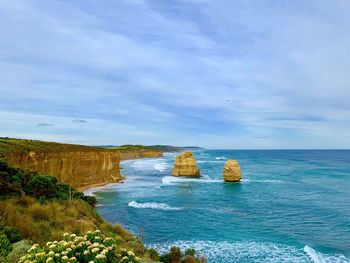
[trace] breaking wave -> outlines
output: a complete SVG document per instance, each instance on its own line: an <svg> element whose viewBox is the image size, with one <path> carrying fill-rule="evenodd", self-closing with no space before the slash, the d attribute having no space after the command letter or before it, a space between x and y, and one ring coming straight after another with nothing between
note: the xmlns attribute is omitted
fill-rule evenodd
<svg viewBox="0 0 350 263"><path fill-rule="evenodd" d="M247 242L233 242L193 241L178 241L159 244L158 243L150 244L148 245L163 253L169 250L172 246L177 246L184 250L190 248L194 248L198 253L207 257L208 262L219 263L241 263L245 262L268 263L277 263L281 262L288 263L312 263L346 263L350 262L349 259L341 255L328 255L319 253L306 245L304 249L286 245L269 243Z"/></svg>
<svg viewBox="0 0 350 263"><path fill-rule="evenodd" d="M206 183L222 183L223 181L223 180L206 178L183 178L171 176L166 176L162 178L162 183L165 184L171 184L189 182Z"/></svg>
<svg viewBox="0 0 350 263"><path fill-rule="evenodd" d="M128 203L129 208L130 207L144 209L149 209L166 210L182 210L182 208L178 207L172 207L164 203L148 202L143 203L139 203L135 201L132 201Z"/></svg>

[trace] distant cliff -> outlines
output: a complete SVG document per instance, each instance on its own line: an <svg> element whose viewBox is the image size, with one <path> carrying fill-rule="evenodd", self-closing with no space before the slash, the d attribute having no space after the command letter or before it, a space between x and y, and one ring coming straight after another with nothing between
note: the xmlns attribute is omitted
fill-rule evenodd
<svg viewBox="0 0 350 263"><path fill-rule="evenodd" d="M55 176L60 182L64 182L81 189L89 186L98 185L120 181L122 177L120 173L120 153L116 151L87 146L27 140L10 139L0 138L0 155L5 158L10 166L17 168L32 170L44 174Z"/></svg>
<svg viewBox="0 0 350 263"><path fill-rule="evenodd" d="M99 148L113 150L121 154L120 155L121 160L129 160L134 159L147 158L162 157L163 155L163 151L148 146L138 145L124 145L120 146L99 146Z"/></svg>
<svg viewBox="0 0 350 263"><path fill-rule="evenodd" d="M99 146L102 148L111 149L115 149L119 150L128 149L128 150L133 149L139 150L156 151L164 153L165 152L174 152L191 151L195 151L204 150L206 149L201 147L195 146L180 146L160 145L153 145L149 146L139 145L128 145L114 146L110 145L108 146Z"/></svg>
<svg viewBox="0 0 350 263"><path fill-rule="evenodd" d="M120 156L121 160L129 160L134 159L147 158L162 157L163 155L162 151L156 150L138 149L122 149L118 150L114 150L120 153Z"/></svg>

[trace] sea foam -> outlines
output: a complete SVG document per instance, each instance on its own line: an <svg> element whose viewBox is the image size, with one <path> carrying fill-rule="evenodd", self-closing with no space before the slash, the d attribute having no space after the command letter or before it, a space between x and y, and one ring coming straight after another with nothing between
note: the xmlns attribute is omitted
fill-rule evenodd
<svg viewBox="0 0 350 263"><path fill-rule="evenodd" d="M169 184L184 183L188 182L205 183L222 183L223 181L224 180L214 179L210 179L209 177L195 178L183 178L171 176L166 176L162 178L162 183L165 184Z"/></svg>
<svg viewBox="0 0 350 263"><path fill-rule="evenodd" d="M277 263L281 262L288 263L311 263L309 262L318 263L339 263L343 262L346 263L350 262L347 258L341 255L328 255L322 254L322 256L317 252L308 246L303 249L292 246L270 243L246 242L228 242L224 241L220 242L208 241L177 241L173 242L148 244L149 246L154 248L163 253L169 250L171 246L175 246L179 247L183 250L190 248L194 248L198 253L207 257L208 262L219 263L228 263L233 262L237 263L244 262L269 263Z"/></svg>
<svg viewBox="0 0 350 263"><path fill-rule="evenodd" d="M349 263L350 261L350 259L345 257L344 255L338 255L340 254L334 255L326 255L322 253L316 251L311 247L307 245L304 248L304 252L310 257L313 263Z"/></svg>
<svg viewBox="0 0 350 263"><path fill-rule="evenodd" d="M144 209L148 209L165 210L182 210L182 208L180 207L172 207L164 203L148 202L142 203L138 203L138 202L134 200L134 201L129 202L128 205L130 207Z"/></svg>

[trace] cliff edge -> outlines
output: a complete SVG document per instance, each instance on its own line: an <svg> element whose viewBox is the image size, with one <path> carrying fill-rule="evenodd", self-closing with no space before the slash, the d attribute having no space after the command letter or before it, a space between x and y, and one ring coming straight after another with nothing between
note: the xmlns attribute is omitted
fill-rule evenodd
<svg viewBox="0 0 350 263"><path fill-rule="evenodd" d="M67 183L78 189L82 189L87 187L101 185L109 183L118 182L123 179L120 173L120 154L116 151L87 146L68 144L28 140L0 138L0 156L5 159L10 166L27 170L32 170L44 174L55 176L61 182Z"/></svg>

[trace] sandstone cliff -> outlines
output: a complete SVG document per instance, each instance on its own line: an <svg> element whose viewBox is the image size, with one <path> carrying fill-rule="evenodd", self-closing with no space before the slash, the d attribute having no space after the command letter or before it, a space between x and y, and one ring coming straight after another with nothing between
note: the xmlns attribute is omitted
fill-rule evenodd
<svg viewBox="0 0 350 263"><path fill-rule="evenodd" d="M192 152L182 152L184 153L178 155L175 160L174 165L174 167L172 171L172 176L181 176L198 177L200 176L200 172L198 168L197 167L195 158Z"/></svg>
<svg viewBox="0 0 350 263"><path fill-rule="evenodd" d="M237 182L241 180L242 176L240 166L237 160L228 160L225 164L223 172L223 176L225 181L228 182Z"/></svg>
<svg viewBox="0 0 350 263"><path fill-rule="evenodd" d="M40 173L54 176L61 182L67 183L76 188L83 188L89 186L117 182L121 180L120 169L119 165L120 161L120 157L118 153L112 152L98 152L94 151L78 152L39 152L31 151L28 153L12 153L7 155L7 161L12 167L36 171Z"/></svg>
<svg viewBox="0 0 350 263"><path fill-rule="evenodd" d="M4 138L0 138L0 157L5 158L10 166L23 169L32 170L42 174L54 176L61 182L67 183L78 189L83 189L87 187L121 181L122 179L120 172L120 155L117 151L88 146L48 142L32 140L24 140Z"/></svg>
<svg viewBox="0 0 350 263"><path fill-rule="evenodd" d="M120 159L123 160L129 160L136 159L147 158L162 157L163 155L162 151L156 150L136 149L122 149L120 150L116 150L119 154L120 152Z"/></svg>

